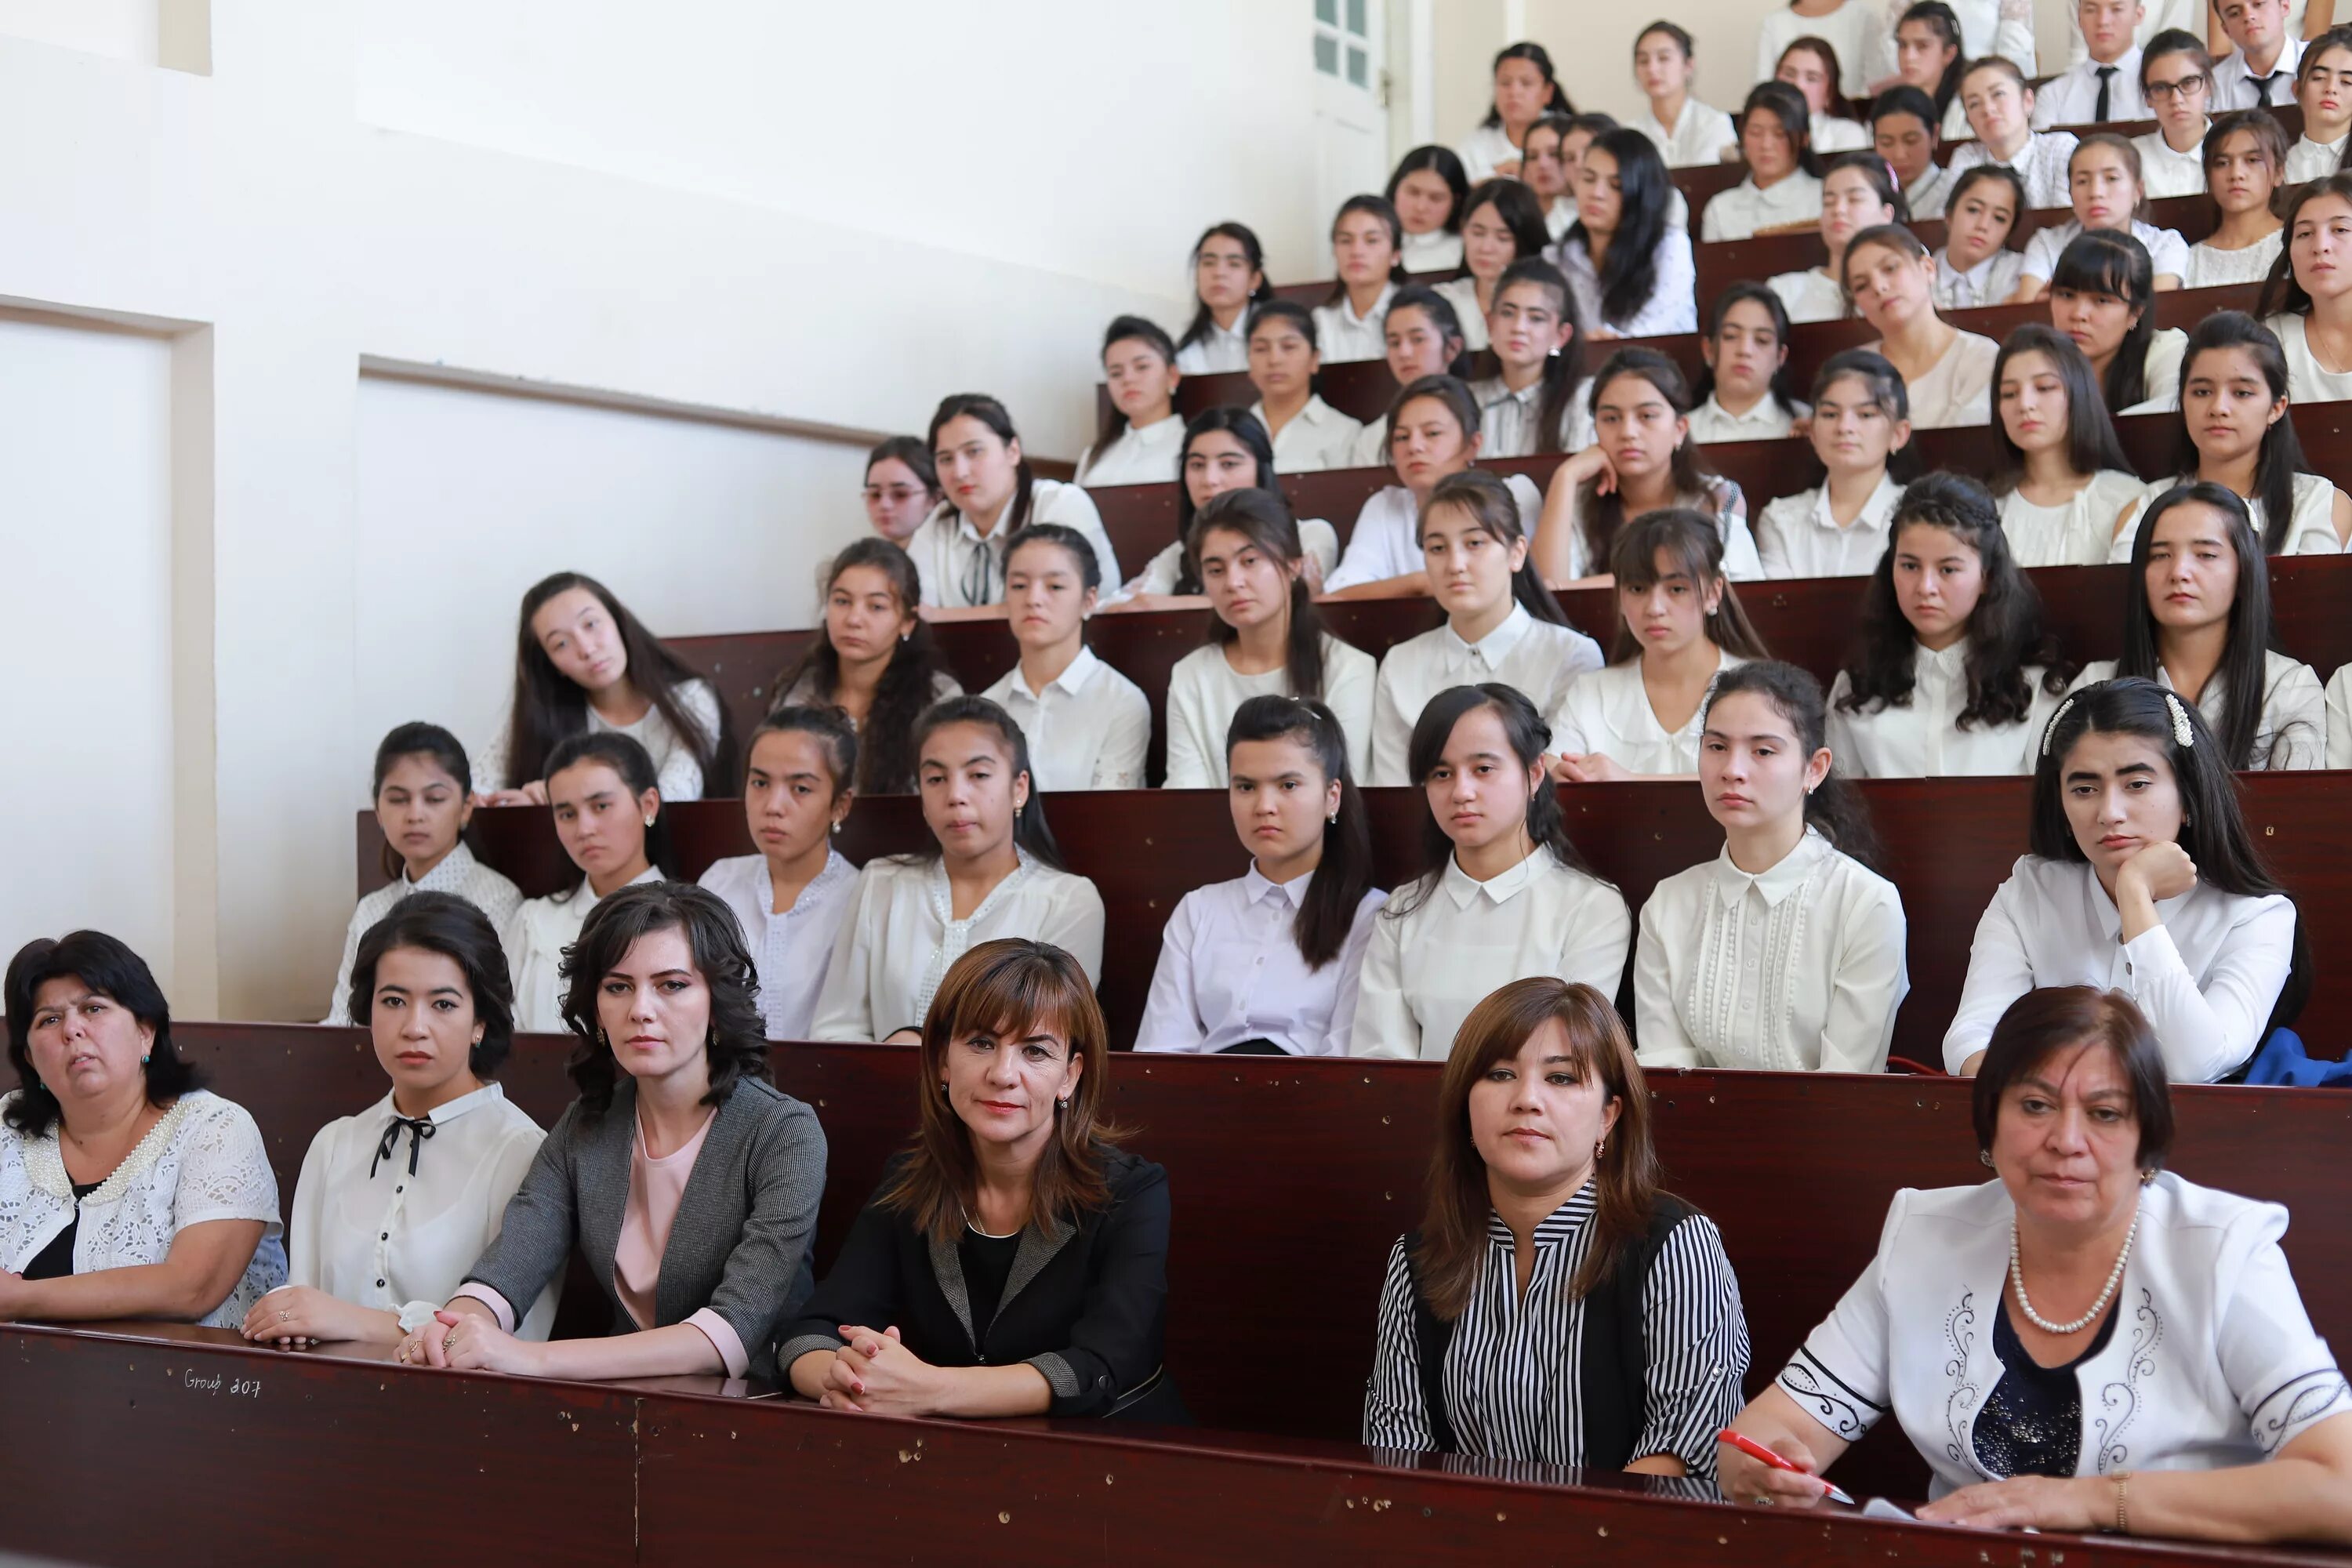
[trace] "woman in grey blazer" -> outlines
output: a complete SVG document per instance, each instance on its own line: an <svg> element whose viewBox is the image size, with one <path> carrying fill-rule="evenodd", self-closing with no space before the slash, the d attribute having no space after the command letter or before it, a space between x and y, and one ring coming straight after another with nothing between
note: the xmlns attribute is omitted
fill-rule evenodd
<svg viewBox="0 0 2352 1568"><path fill-rule="evenodd" d="M501 1229L437 1320L405 1338L396 1355L406 1363L584 1379L724 1373L774 1378L774 1330L797 1311L810 1291L810 1249L825 1173L826 1143L813 1110L769 1085L755 969L732 913L713 893L682 882L656 882L626 887L598 903L564 961L566 1023L582 1043L570 1069L582 1095L557 1121L505 1213ZM514 1337L515 1302L529 1303L562 1274L574 1247L586 1257L611 1305L607 1338L533 1343Z"/></svg>

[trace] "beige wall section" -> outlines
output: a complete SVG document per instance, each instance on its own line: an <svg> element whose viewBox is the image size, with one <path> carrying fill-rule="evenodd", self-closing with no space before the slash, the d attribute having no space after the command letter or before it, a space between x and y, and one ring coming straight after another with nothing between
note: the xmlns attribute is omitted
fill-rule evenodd
<svg viewBox="0 0 2352 1568"><path fill-rule="evenodd" d="M1448 146L1457 145L1483 119L1492 104L1492 60L1496 52L1512 40L1506 36L1506 7L1502 0L1435 0L1433 47L1435 64L1433 100L1434 107L1434 141Z"/></svg>

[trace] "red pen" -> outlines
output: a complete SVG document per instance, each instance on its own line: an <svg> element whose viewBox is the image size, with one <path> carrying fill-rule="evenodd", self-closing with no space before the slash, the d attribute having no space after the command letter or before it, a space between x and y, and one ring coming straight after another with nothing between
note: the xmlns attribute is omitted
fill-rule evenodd
<svg viewBox="0 0 2352 1568"><path fill-rule="evenodd" d="M1718 1432L1717 1442L1730 1445L1752 1458L1780 1470L1804 1475L1798 1467L1759 1442L1729 1428ZM1832 1500L1849 1506L1855 1506L1855 1500L1841 1489L1819 1477L1811 1477L1822 1489L1822 1495Z"/></svg>

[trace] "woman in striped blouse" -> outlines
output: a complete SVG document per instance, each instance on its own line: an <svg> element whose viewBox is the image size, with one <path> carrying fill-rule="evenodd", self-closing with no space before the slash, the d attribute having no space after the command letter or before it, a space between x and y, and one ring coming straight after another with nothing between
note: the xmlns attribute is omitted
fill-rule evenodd
<svg viewBox="0 0 2352 1568"><path fill-rule="evenodd" d="M1714 1436L1738 1409L1750 1348L1737 1282L1713 1222L1659 1189L1647 1091L1622 1021L1593 988L1543 976L1516 981L1486 998L1463 1025L1441 1084L1438 1141L1424 1224L1391 1250L1362 1429L1367 1445L1673 1476L1712 1476Z"/></svg>

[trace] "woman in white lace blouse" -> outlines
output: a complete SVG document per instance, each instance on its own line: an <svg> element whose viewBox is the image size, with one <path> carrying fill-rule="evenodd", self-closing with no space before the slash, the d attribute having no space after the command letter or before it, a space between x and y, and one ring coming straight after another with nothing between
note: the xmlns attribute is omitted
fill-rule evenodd
<svg viewBox="0 0 2352 1568"><path fill-rule="evenodd" d="M171 1037L168 1005L146 963L117 938L85 931L26 944L9 963L5 986L9 1059L21 1087L0 1098L0 1319L68 1321L149 1318L226 1327L242 1322L252 1302L285 1279L277 1187L259 1131L244 1109L199 1089L196 1071L178 1056Z"/></svg>

